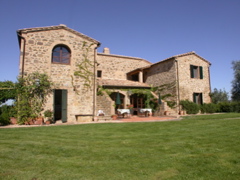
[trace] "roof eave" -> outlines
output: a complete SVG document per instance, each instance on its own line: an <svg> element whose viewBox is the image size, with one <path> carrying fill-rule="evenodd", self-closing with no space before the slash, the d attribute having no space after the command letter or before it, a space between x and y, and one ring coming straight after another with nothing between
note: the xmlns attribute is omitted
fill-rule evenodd
<svg viewBox="0 0 240 180"><path fill-rule="evenodd" d="M101 85L104 87L110 87L117 88L115 87L122 88L144 88L149 89L152 87L148 86L133 86L127 85L129 86L119 85Z"/></svg>
<svg viewBox="0 0 240 180"><path fill-rule="evenodd" d="M86 39L87 39L92 42L98 45L98 47L102 44L98 41L88 36L77 31L70 28L65 25L59 25L57 26L53 26L41 27L31 28L21 29L17 30L17 33L21 33L19 34L31 32L46 31L53 30L64 29L77 35Z"/></svg>

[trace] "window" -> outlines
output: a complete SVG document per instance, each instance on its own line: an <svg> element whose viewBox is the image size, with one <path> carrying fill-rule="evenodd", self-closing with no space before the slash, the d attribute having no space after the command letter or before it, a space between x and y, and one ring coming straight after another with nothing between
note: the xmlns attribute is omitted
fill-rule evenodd
<svg viewBox="0 0 240 180"><path fill-rule="evenodd" d="M66 46L62 45L58 45L54 47L52 51L52 63L66 64L70 64L70 60L71 54L70 49Z"/></svg>
<svg viewBox="0 0 240 180"><path fill-rule="evenodd" d="M190 65L190 70L191 78L202 79L203 79L203 67L202 66L198 66Z"/></svg>
<svg viewBox="0 0 240 180"><path fill-rule="evenodd" d="M203 104L202 93L193 93L193 102L195 102L197 104Z"/></svg>
<svg viewBox="0 0 240 180"><path fill-rule="evenodd" d="M103 71L99 70L97 72L97 77L101 78L102 76L102 72Z"/></svg>
<svg viewBox="0 0 240 180"><path fill-rule="evenodd" d="M131 80L134 81L139 81L139 75L137 74L135 74L131 76Z"/></svg>

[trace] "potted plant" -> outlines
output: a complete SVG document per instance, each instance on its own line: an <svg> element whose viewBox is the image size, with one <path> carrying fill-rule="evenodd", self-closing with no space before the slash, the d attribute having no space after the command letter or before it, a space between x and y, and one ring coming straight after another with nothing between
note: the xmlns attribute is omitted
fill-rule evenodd
<svg viewBox="0 0 240 180"><path fill-rule="evenodd" d="M54 122L53 119L53 111L51 110L46 110L44 113L44 115L47 119L46 123L45 121L46 124L50 124Z"/></svg>
<svg viewBox="0 0 240 180"><path fill-rule="evenodd" d="M35 118L35 120L34 124L38 125L42 125L44 121L44 118L42 116L38 116L40 117Z"/></svg>
<svg viewBox="0 0 240 180"><path fill-rule="evenodd" d="M114 114L110 117L114 120L117 120L118 115Z"/></svg>
<svg viewBox="0 0 240 180"><path fill-rule="evenodd" d="M10 108L9 114L10 118L10 123L15 125L16 123L17 125L17 117L16 119L17 115L17 111L16 107L13 106L11 107Z"/></svg>
<svg viewBox="0 0 240 180"><path fill-rule="evenodd" d="M130 114L133 115L133 105L131 104L127 104L127 108L130 110Z"/></svg>

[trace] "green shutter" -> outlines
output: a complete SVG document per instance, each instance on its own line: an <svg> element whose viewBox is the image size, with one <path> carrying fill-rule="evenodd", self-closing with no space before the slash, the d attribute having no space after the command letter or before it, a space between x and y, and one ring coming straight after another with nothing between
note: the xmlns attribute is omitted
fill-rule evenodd
<svg viewBox="0 0 240 180"><path fill-rule="evenodd" d="M62 122L67 122L67 90L62 90Z"/></svg>
<svg viewBox="0 0 240 180"><path fill-rule="evenodd" d="M198 103L203 104L203 98L202 93L199 94L200 102Z"/></svg>
<svg viewBox="0 0 240 180"><path fill-rule="evenodd" d="M196 103L196 95L197 94L193 93L193 102Z"/></svg>
<svg viewBox="0 0 240 180"><path fill-rule="evenodd" d="M190 72L191 78L194 78L194 66L192 65L190 65Z"/></svg>
<svg viewBox="0 0 240 180"><path fill-rule="evenodd" d="M56 121L57 120L56 117L56 112L55 101L56 97L55 99L56 90L54 88L53 93L53 120Z"/></svg>
<svg viewBox="0 0 240 180"><path fill-rule="evenodd" d="M203 79L203 67L201 66L199 67L200 75L200 79Z"/></svg>

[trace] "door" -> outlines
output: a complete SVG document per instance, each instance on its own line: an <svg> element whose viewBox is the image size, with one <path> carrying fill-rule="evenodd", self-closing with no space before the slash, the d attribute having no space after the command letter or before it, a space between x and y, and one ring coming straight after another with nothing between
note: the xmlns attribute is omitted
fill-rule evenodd
<svg viewBox="0 0 240 180"><path fill-rule="evenodd" d="M133 115L137 115L139 111L139 109L144 108L145 108L145 103L146 99L143 94L134 94L130 96L130 102L133 106Z"/></svg>
<svg viewBox="0 0 240 180"><path fill-rule="evenodd" d="M62 113L62 122L67 122L67 90L62 90L62 109L61 107Z"/></svg>
<svg viewBox="0 0 240 180"><path fill-rule="evenodd" d="M67 122L67 90L54 90L54 119L55 121L60 120L62 120L62 122Z"/></svg>

